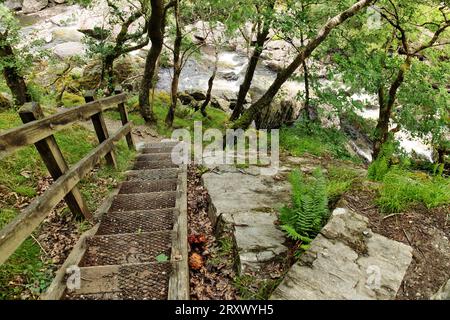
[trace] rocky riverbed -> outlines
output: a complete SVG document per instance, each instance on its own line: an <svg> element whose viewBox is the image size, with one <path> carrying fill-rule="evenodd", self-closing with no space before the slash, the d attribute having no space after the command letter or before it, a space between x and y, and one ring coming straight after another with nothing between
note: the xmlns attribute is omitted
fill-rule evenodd
<svg viewBox="0 0 450 320"><path fill-rule="evenodd" d="M107 5L105 0L96 0L96 5L90 9L76 5L65 4L63 0L58 0L53 2L36 0L10 0L5 3L16 11L22 25L23 45L29 44L33 40L42 40L44 49L51 51L62 65L75 55L86 59L87 47L83 39L89 31L108 23ZM218 74L213 87L213 106L230 112L245 74L249 52L243 37L239 34L224 42L220 53ZM207 22L200 21L186 28L191 30L193 41L202 41L206 44L201 47L200 53L192 57L186 64L180 77L180 90L192 95L195 100L202 100L214 63L214 52L211 39L206 36ZM251 89L246 102L248 106L262 95L276 77L276 72L286 66L295 54L294 48L283 40L271 40L268 44L257 67ZM117 72L120 82L132 89L138 88L146 55L151 45L148 46L121 59ZM304 83L292 80L285 83L273 104L273 108L290 115L293 121L299 114L303 104L295 98L304 92ZM405 131L396 132L396 138L407 152L414 153L427 160L432 161L432 151L430 147L418 139L412 137ZM348 99L360 101L367 107L358 111L359 115L370 121L377 118L376 97L362 93L353 95ZM358 134L353 136L348 147L369 163L371 160L371 144L365 137ZM83 79L87 78L86 87L91 86L99 75L99 64L91 61L83 68L74 68L74 72ZM168 50L163 54L168 57L169 65L160 69L157 89L169 90L172 74L170 63L170 54ZM322 125L340 127L341 121L330 106L321 106L328 115L321 117ZM327 65L314 66L318 71L321 87L346 88L342 83L331 82L325 79ZM214 31L215 35L223 36L224 27L219 24ZM119 31L114 28L114 34Z"/></svg>

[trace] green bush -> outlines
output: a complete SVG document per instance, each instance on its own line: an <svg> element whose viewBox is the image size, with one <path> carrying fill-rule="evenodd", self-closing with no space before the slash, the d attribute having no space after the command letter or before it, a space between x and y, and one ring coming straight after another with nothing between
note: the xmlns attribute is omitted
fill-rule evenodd
<svg viewBox="0 0 450 320"><path fill-rule="evenodd" d="M305 179L300 172L296 170L291 173L290 180L292 187L292 202L291 206L286 206L281 209L280 220L282 224L282 229L286 232L288 237L296 241L300 241L305 244L310 243L326 222L329 216L326 180L319 168L313 174L313 178Z"/></svg>
<svg viewBox="0 0 450 320"><path fill-rule="evenodd" d="M385 145L383 146L377 159L372 162L368 169L368 175L369 179L376 181L382 181L384 177L389 171L391 160L395 151L395 146L390 143L385 143Z"/></svg>

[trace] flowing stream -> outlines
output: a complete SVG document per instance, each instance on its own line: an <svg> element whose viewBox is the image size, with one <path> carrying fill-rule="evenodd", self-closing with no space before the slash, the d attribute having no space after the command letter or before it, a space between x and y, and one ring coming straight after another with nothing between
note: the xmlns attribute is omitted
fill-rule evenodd
<svg viewBox="0 0 450 320"><path fill-rule="evenodd" d="M56 6L32 15L19 15L18 17L23 27L21 31L25 39L32 34L37 34L46 41L45 48L50 49L64 42L82 41L79 39L70 39L72 34L76 35L77 30L80 26L102 18L102 12L91 12L76 5L69 6ZM236 98L240 85L243 81L248 63L247 55L232 51L221 51L218 58L218 70L213 89L213 95L229 100ZM213 47L203 46L200 53L190 58L185 65L180 78L179 91L189 90L205 92L208 86L208 81L212 73L215 57ZM262 64L258 64L255 73L250 92L254 101L259 98L269 87L277 75ZM432 149L422 141L411 137L408 132L400 131L394 136L407 152L414 152L432 162ZM169 68L161 68L159 76L158 89L169 90L173 71ZM299 91L304 91L304 83L296 81L289 81L281 88L289 97L295 97ZM352 95L351 99L358 100L369 106L377 106L376 97L364 93ZM378 109L368 107L356 112L363 118L373 120L378 118ZM362 156L371 161L370 150L362 148L353 143L353 148ZM341 83L321 80L322 85L342 88L346 87ZM58 29L64 36L55 37L54 34L58 34Z"/></svg>

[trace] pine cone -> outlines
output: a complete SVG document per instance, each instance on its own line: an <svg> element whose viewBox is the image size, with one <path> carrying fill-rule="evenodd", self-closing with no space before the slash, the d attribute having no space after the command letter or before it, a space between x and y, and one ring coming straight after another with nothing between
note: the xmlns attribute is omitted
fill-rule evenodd
<svg viewBox="0 0 450 320"><path fill-rule="evenodd" d="M196 253L194 253L190 256L189 261L189 267L194 270L199 270L203 267L204 261L203 263L203 258L200 254Z"/></svg>

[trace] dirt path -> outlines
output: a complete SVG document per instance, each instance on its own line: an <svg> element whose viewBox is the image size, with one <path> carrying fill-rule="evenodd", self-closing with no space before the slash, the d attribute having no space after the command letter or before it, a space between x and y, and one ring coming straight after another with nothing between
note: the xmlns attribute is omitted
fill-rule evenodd
<svg viewBox="0 0 450 320"><path fill-rule="evenodd" d="M419 205L401 214L389 216L384 215L373 205L376 193L366 188L355 190L343 197L349 207L368 217L370 222L370 229L388 238L410 245L413 249L413 259L407 271L396 297L398 299L428 299L439 290L441 286L449 280L450 276L450 224L448 220L450 213L450 208L445 206L433 209L429 209Z"/></svg>

